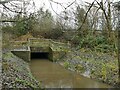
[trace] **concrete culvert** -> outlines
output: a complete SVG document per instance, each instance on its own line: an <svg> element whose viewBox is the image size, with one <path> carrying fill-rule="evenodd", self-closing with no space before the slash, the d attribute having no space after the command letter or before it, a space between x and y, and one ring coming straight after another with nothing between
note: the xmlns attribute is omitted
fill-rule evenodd
<svg viewBox="0 0 120 90"><path fill-rule="evenodd" d="M49 53L47 52L31 52L31 59L49 59Z"/></svg>

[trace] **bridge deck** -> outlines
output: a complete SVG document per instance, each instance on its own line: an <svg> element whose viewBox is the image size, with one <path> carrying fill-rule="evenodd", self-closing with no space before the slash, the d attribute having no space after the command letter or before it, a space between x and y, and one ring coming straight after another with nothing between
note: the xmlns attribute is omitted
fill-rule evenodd
<svg viewBox="0 0 120 90"><path fill-rule="evenodd" d="M28 61L30 61L30 56L32 52L45 52L51 54L48 56L50 56L49 58L54 61L55 60L59 59L64 54L69 50L69 46L70 46L69 44L52 41L51 39L38 39L32 38L34 39L29 39L29 41L25 42L27 41L18 41L12 42L11 47L13 48L11 48L12 50L11 51L18 56L23 57L24 60L24 58Z"/></svg>

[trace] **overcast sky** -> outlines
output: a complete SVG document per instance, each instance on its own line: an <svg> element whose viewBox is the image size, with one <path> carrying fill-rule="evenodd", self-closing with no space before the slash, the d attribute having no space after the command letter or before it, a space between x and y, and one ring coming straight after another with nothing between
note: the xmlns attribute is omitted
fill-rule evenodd
<svg viewBox="0 0 120 90"><path fill-rule="evenodd" d="M45 9L49 9L53 14L55 14L53 10L52 11L52 7L53 7L53 8L57 13L61 13L59 12L63 11L63 7L58 4L51 2L52 6L51 8L51 6L49 1L51 0L34 0L35 2L35 6L36 4L37 8L39 8L43 6ZM76 0L55 0L54 0L52 0L56 2L63 3L61 4L65 7L72 3L74 1ZM78 3L84 4L84 1L91 2L94 0L77 0L76 1ZM72 6L71 5L71 7L72 7Z"/></svg>
<svg viewBox="0 0 120 90"><path fill-rule="evenodd" d="M66 7L72 3L74 1L76 0L74 0L52 0L59 3L62 3L63 6L60 5L52 2L50 0L32 0L35 2L36 10L37 11L40 7L44 7L44 9L48 9L53 13L51 14L56 15L56 13L59 14L63 11L64 11L63 5L65 7ZM84 5L86 1L87 2L91 3L95 0L77 0L76 1L74 4L73 4L68 8L66 9L69 10L69 8L72 12L73 10L70 9L73 8L74 8L75 11L75 5L79 4L80 5ZM29 6L30 9L28 10L33 13L35 10L33 7L34 6ZM120 0L112 0L110 1L117 2L115 1L120 1ZM2 10L0 7L0 12L2 12ZM0 1L4 1L6 0L2 0ZM25 0L27 1L29 0ZM50 3L51 2L51 6ZM78 4L75 4L76 3Z"/></svg>
<svg viewBox="0 0 120 90"><path fill-rule="evenodd" d="M45 9L49 9L52 13L53 14L55 14L54 11L58 13L58 14L65 9L62 8L64 7L62 7L58 4L51 2L52 4L52 8L53 6L54 12L52 9L49 1L51 0L34 0L35 2L36 7L39 8L43 6ZM62 5L65 7L66 7L74 1L76 1L74 0L52 0L56 2L63 3ZM77 1L75 2L83 5L84 5L84 2L88 2L91 3L95 0L75 0ZM120 0L112 0L110 1L117 2L115 1L120 1ZM71 5L70 9L72 7ZM74 5L73 4L73 6L74 6Z"/></svg>

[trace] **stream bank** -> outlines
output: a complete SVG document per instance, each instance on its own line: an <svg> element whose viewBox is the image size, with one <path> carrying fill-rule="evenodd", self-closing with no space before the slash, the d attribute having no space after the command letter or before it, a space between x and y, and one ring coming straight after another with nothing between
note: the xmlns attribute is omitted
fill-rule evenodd
<svg viewBox="0 0 120 90"><path fill-rule="evenodd" d="M3 51L2 66L2 81L3 79L2 84L2 88L6 89L9 88L26 88L30 90L33 90L35 88L39 88L41 87L39 82L33 77L29 68L29 64L23 60L17 57L10 52L9 51L5 52Z"/></svg>
<svg viewBox="0 0 120 90"><path fill-rule="evenodd" d="M118 64L118 60L116 56L110 55L106 53L92 51L88 49L83 49L83 48L77 51L74 50L74 49L69 52L65 57L58 61L58 63L67 69L68 69L84 76L90 78L97 80L101 82L106 83L115 87L119 87L119 83L118 76L119 78L118 70L119 72Z"/></svg>

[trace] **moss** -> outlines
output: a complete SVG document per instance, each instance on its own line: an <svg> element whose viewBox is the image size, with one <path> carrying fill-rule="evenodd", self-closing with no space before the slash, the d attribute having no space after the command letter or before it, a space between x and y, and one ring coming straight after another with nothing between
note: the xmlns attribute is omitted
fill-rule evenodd
<svg viewBox="0 0 120 90"><path fill-rule="evenodd" d="M102 78L101 76L102 80L106 81L107 77L107 72L106 68L107 68L105 64L102 64L101 73Z"/></svg>
<svg viewBox="0 0 120 90"><path fill-rule="evenodd" d="M18 88L21 87L19 88L23 87L34 88L32 89L36 88L40 88L40 83L37 81L36 80L32 75L29 68L28 63L25 62L21 59L17 57L11 53L7 52L8 53L2 54L4 55L2 63L3 65L2 64L3 73L4 77L3 78L4 84L3 85L5 88L10 87ZM14 83L11 83L12 82Z"/></svg>
<svg viewBox="0 0 120 90"><path fill-rule="evenodd" d="M8 59L12 57L12 53L6 53L8 54L3 54L3 59Z"/></svg>
<svg viewBox="0 0 120 90"><path fill-rule="evenodd" d="M10 66L10 64L6 62L2 62L2 67L3 71L8 71Z"/></svg>
<svg viewBox="0 0 120 90"><path fill-rule="evenodd" d="M69 62L64 62L64 66L65 68L69 68L70 66Z"/></svg>
<svg viewBox="0 0 120 90"><path fill-rule="evenodd" d="M75 67L76 71L79 71L83 73L85 71L85 67L83 65L79 64L78 63Z"/></svg>
<svg viewBox="0 0 120 90"><path fill-rule="evenodd" d="M17 83L21 83L26 86L30 86L32 88L40 88L40 84L39 83L39 87L35 87L37 86L32 83L28 81L22 79L16 78L15 82Z"/></svg>
<svg viewBox="0 0 120 90"><path fill-rule="evenodd" d="M96 79L111 85L117 85L119 81L118 80L118 75L119 77L118 70L119 72L118 67L118 63L117 56L116 58L113 54L111 55L107 53L92 51L88 49L86 50L83 48L82 48L78 51L80 52L77 52L73 50L73 52L70 52L66 62L70 63L70 68L75 71L75 70L80 72L81 73L85 72L83 71L89 69L90 71L90 77ZM71 58L70 56L75 56ZM74 63L77 61L79 63ZM65 59L66 61L66 58Z"/></svg>

